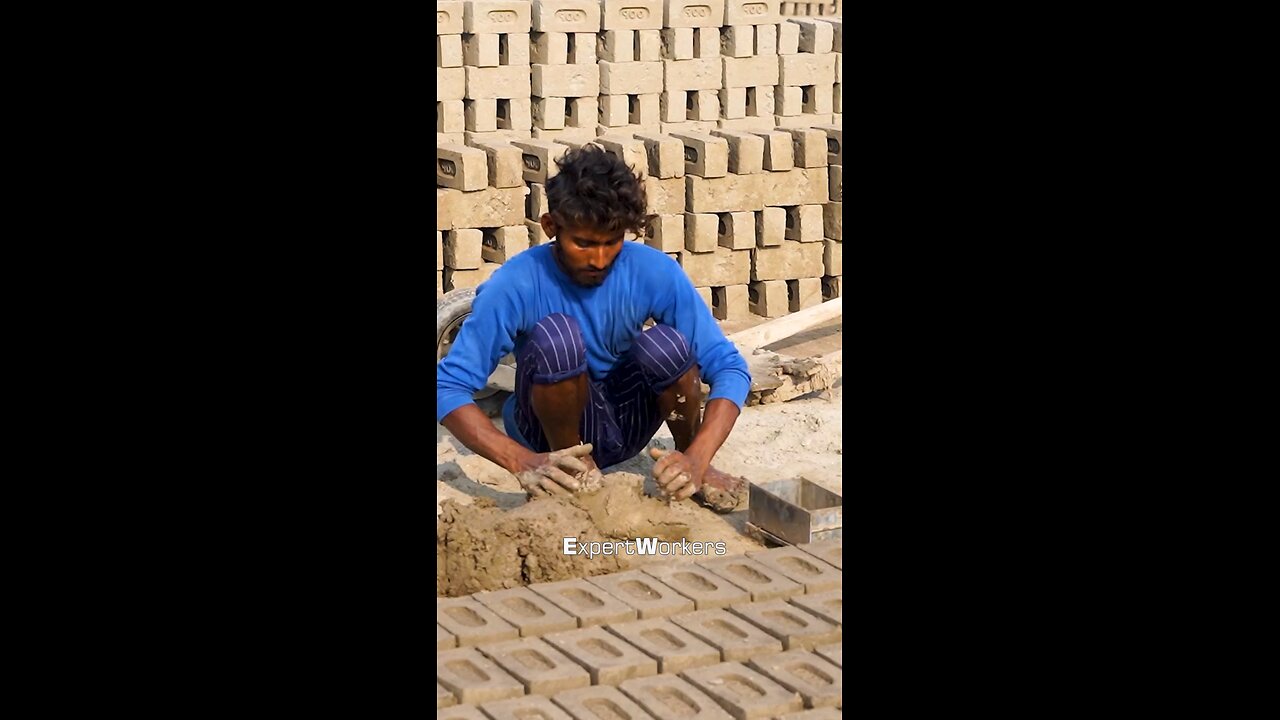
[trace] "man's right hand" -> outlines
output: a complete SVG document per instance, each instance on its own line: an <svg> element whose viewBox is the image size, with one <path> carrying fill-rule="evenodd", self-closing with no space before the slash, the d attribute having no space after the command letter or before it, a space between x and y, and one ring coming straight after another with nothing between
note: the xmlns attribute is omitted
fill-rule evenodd
<svg viewBox="0 0 1280 720"><path fill-rule="evenodd" d="M544 497L554 495L566 496L580 489L581 485L576 476L584 474L595 467L590 455L592 448L592 444L584 444L547 453L533 453L523 463L523 469L516 473L516 478L531 497Z"/></svg>

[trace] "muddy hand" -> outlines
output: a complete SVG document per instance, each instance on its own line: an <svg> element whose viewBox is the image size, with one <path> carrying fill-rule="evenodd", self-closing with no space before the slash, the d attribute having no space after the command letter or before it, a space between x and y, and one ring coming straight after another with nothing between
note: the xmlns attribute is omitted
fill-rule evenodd
<svg viewBox="0 0 1280 720"><path fill-rule="evenodd" d="M746 494L749 486L745 478L733 476L718 470L713 467L709 467L703 477L702 490L702 497L705 505L714 511L721 514L731 512L736 509L744 494Z"/></svg>
<svg viewBox="0 0 1280 720"><path fill-rule="evenodd" d="M657 461L653 467L652 474L660 492L670 499L681 500L691 497L701 486L699 475L692 460L679 451L668 451L653 447L649 453Z"/></svg>
<svg viewBox="0 0 1280 720"><path fill-rule="evenodd" d="M526 463L525 469L516 474L516 478L528 494L534 497L544 497L553 495L566 496L580 489L579 477L588 475L594 467L594 463L590 461L591 444L584 444L547 453L534 454Z"/></svg>

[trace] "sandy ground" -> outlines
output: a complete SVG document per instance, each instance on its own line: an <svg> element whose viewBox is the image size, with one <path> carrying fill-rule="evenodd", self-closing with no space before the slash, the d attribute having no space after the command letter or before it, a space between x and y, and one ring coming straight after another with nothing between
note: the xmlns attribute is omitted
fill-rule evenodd
<svg viewBox="0 0 1280 720"><path fill-rule="evenodd" d="M654 462L645 454L604 470L610 479L635 488L610 498L611 507L643 508L643 512L613 513L588 507L534 508L554 501L527 502L513 475L464 447L443 427L437 424L437 552L441 567L453 567L454 583L438 574L438 594L457 594L580 575L593 575L656 560L652 557L623 558L621 563L563 563L527 536L577 535L587 540L668 534L706 541L723 541L729 555L764 547L744 532L748 514L745 500L735 512L720 516L689 501L668 504L638 495L642 481L645 495L655 495L650 473ZM733 431L713 461L714 467L757 483L803 477L842 495L842 375L834 387L818 395L781 403L744 408ZM840 348L842 331L838 320L769 346L772 351L799 357L824 353ZM664 424L650 445L673 449L671 436ZM466 526L503 536L501 542L485 543L475 531L463 531ZM723 322L726 333L752 326L756 322ZM477 566L493 565L494 577L472 577ZM680 528L678 533L652 533L655 526ZM506 560L498 560L494 547L509 547ZM466 562L447 556L449 552L467 552ZM637 515L637 519L617 520L620 515ZM505 562L519 568L498 570Z"/></svg>

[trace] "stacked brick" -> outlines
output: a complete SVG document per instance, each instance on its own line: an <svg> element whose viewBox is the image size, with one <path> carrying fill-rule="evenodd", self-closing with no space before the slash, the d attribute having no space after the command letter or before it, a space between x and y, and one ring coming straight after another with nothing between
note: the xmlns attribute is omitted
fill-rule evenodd
<svg viewBox="0 0 1280 720"><path fill-rule="evenodd" d="M841 20L828 14L827 5L758 0L443 0L437 2L437 293L480 284L515 253L548 241L538 221L547 210L545 183L557 172L555 161L569 149L591 141L628 162L643 180L653 220L646 236L632 239L659 249L681 265L717 318L778 317L840 295L842 243Z"/></svg>
<svg viewBox="0 0 1280 720"><path fill-rule="evenodd" d="M495 717L775 717L818 708L842 709L842 571L839 566L840 540L683 564L653 563L654 567L579 580L545 583L458 598L437 598L437 718Z"/></svg>
<svg viewBox="0 0 1280 720"><path fill-rule="evenodd" d="M780 13L784 16L808 16L829 17L841 13L842 0L830 0L826 2L792 2L785 0L780 5Z"/></svg>

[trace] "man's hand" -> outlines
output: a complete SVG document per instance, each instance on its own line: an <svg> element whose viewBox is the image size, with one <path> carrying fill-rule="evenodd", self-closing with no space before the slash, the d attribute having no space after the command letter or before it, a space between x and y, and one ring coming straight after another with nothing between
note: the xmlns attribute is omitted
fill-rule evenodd
<svg viewBox="0 0 1280 720"><path fill-rule="evenodd" d="M707 466L679 451L666 451L659 448L651 448L650 455L657 460L651 472L659 489L666 496L675 500L682 500L690 497L701 488L703 475Z"/></svg>
<svg viewBox="0 0 1280 720"><path fill-rule="evenodd" d="M547 453L533 453L523 463L523 469L516 473L516 478L531 497L545 497L554 495L565 496L580 489L582 485L577 478L586 475L593 470L598 474L591 456L592 444L584 444Z"/></svg>

